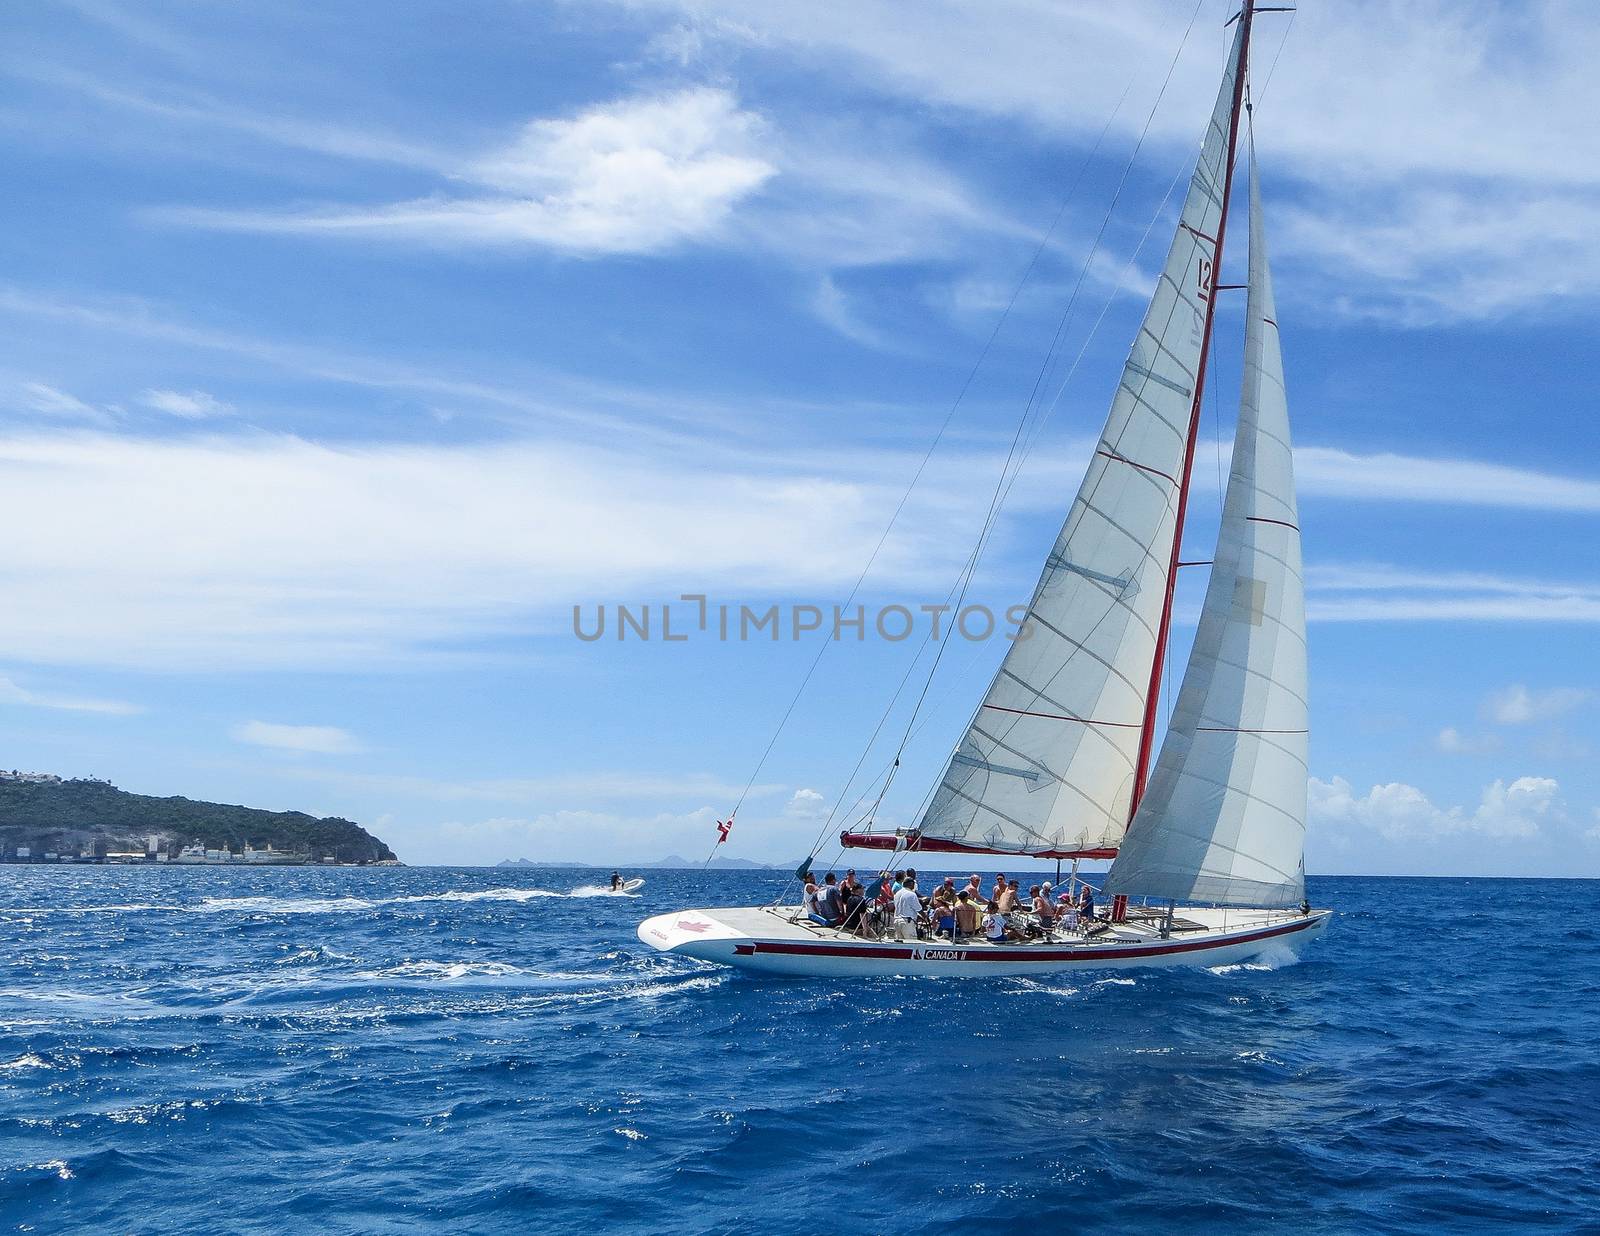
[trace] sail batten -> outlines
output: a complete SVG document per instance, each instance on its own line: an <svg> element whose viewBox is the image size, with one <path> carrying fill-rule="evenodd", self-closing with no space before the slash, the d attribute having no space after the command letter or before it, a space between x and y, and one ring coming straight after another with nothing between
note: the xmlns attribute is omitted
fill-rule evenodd
<svg viewBox="0 0 1600 1236"><path fill-rule="evenodd" d="M1304 899L1303 846L1307 800L1308 729L1305 618L1300 541L1285 387L1253 151L1250 182L1250 252L1244 373L1239 419L1212 576L1176 707L1149 786L1106 882L1111 893L1235 905L1290 906Z"/></svg>
<svg viewBox="0 0 1600 1236"><path fill-rule="evenodd" d="M1132 814L1154 683L1152 671L1162 639L1189 456L1197 395L1203 379L1219 238L1224 231L1228 180L1249 23L1240 23L1166 259L1120 375L1096 450L1027 607L1023 630L995 674L914 832L921 842L1005 853L1078 854L1115 852ZM1034 778L1015 775L1018 768L1037 771Z"/></svg>

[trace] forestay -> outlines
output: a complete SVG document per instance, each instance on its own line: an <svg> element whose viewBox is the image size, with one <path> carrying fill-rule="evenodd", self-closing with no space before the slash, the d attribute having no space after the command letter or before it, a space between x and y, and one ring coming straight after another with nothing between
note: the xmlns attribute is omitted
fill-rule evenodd
<svg viewBox="0 0 1600 1236"><path fill-rule="evenodd" d="M1131 809L1139 742L1175 532L1178 491L1197 380L1230 145L1230 117L1243 42L1241 22L1168 256L1120 380L1093 459L1032 596L1023 635L1008 652L918 825L922 836L998 851L1071 853L1117 846Z"/></svg>
<svg viewBox="0 0 1600 1236"><path fill-rule="evenodd" d="M1148 788L1108 877L1108 891L1166 899L1235 905L1288 906L1304 898L1303 845L1307 799L1307 673L1301 551L1282 363L1252 147L1250 178L1250 246L1246 346L1241 407L1214 566L1190 659L1167 735Z"/></svg>

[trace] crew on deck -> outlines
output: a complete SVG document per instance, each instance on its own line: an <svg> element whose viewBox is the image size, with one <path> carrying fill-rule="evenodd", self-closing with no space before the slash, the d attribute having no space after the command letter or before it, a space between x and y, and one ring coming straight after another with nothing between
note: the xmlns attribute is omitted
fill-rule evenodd
<svg viewBox="0 0 1600 1236"><path fill-rule="evenodd" d="M895 938L906 942L926 937L957 942L981 938L990 941L1053 941L1060 935L1073 936L1106 930L1095 922L1095 888L1085 882L1076 896L1069 887L1055 888L1049 881L1030 887L1024 897L1018 881L997 874L990 897L982 895L980 878L973 874L959 890L954 877L943 877L926 899L918 893L915 869L883 873L868 886L850 869L842 881L831 871L818 881L807 872L800 917L814 926L846 931L868 939Z"/></svg>

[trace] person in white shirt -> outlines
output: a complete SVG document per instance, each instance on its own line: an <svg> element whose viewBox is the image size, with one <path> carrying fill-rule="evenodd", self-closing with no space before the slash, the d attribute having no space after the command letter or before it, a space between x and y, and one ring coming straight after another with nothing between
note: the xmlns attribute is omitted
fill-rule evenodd
<svg viewBox="0 0 1600 1236"><path fill-rule="evenodd" d="M915 890L915 879L907 876L894 897L897 939L904 941L917 939L917 924L922 908L920 899Z"/></svg>
<svg viewBox="0 0 1600 1236"><path fill-rule="evenodd" d="M809 919L815 920L819 919L817 900L820 891L817 884L812 880L808 878L804 887L801 906L803 914Z"/></svg>
<svg viewBox="0 0 1600 1236"><path fill-rule="evenodd" d="M987 905L982 924L984 936L992 943L1001 943L1006 937L1006 918L999 911L997 902L991 900Z"/></svg>

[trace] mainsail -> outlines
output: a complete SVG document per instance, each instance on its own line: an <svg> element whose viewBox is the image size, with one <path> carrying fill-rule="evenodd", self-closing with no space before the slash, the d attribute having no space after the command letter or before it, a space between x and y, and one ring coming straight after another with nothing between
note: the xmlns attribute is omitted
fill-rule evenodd
<svg viewBox="0 0 1600 1236"><path fill-rule="evenodd" d="M1083 854L1109 857L1123 838L1141 772L1141 739L1154 718L1146 711L1165 625L1184 477L1190 451L1232 166L1243 58L1248 44L1248 20L1240 22L1171 247L1125 366L1090 466L1032 596L1023 633L1002 662L917 827L916 846L925 849L967 849L1063 856ZM847 844L875 844L871 834L845 834Z"/></svg>
<svg viewBox="0 0 1600 1236"><path fill-rule="evenodd" d="M1288 906L1304 898L1303 843L1307 802L1307 667L1301 551L1281 355L1252 148L1250 179L1250 250L1245 361L1240 413L1214 566L1191 655L1170 726L1150 783L1107 880L1108 892L1233 905Z"/></svg>

